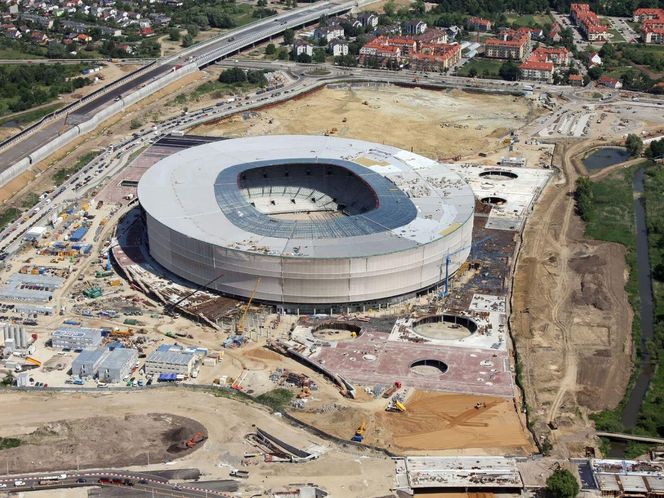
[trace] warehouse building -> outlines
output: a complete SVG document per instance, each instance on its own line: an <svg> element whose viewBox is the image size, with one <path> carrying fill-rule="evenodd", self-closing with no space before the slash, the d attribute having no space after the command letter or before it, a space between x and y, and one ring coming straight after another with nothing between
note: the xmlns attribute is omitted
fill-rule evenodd
<svg viewBox="0 0 664 498"><path fill-rule="evenodd" d="M102 381L110 383L120 382L129 375L138 358L138 351L134 349L116 348L111 350L107 349L100 349L89 351L82 351L72 363L72 375L81 378L92 378L97 377Z"/></svg>
<svg viewBox="0 0 664 498"><path fill-rule="evenodd" d="M102 341L102 333L101 329L97 329L77 327L61 327L52 333L51 340L53 348L73 350L93 350L98 348Z"/></svg>
<svg viewBox="0 0 664 498"><path fill-rule="evenodd" d="M115 383L120 382L129 376L138 359L138 352L136 349L116 348L108 353L99 366L97 374L99 380L110 383Z"/></svg>
<svg viewBox="0 0 664 498"><path fill-rule="evenodd" d="M72 363L72 375L81 378L91 378L95 377L103 360L105 359L109 352L108 350L97 349L99 350L82 351Z"/></svg>
<svg viewBox="0 0 664 498"><path fill-rule="evenodd" d="M191 374L196 362L196 355L192 352L184 351L180 349L170 348L159 348L148 356L145 363L145 375L151 375L169 373L181 374L187 376Z"/></svg>

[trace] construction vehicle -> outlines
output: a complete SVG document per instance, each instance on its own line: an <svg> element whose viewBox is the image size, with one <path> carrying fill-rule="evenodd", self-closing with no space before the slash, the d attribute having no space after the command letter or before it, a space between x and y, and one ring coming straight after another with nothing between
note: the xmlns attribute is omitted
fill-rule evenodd
<svg viewBox="0 0 664 498"><path fill-rule="evenodd" d="M196 432L191 438L184 442L185 447L190 449L194 447L198 444L207 439L207 437L204 433L200 432Z"/></svg>
<svg viewBox="0 0 664 498"><path fill-rule="evenodd" d="M297 398L300 399L307 398L311 396L311 391L309 387L305 386L301 389L300 393L297 394Z"/></svg>
<svg viewBox="0 0 664 498"><path fill-rule="evenodd" d="M250 307L253 300L257 291L258 285L260 284L261 278L257 278L256 283L253 290L251 295L247 303L237 324L236 331L236 335L243 335L245 332L245 320Z"/></svg>
<svg viewBox="0 0 664 498"><path fill-rule="evenodd" d="M134 335L132 331L127 329L120 329L118 330L114 330L110 332L110 336L113 337L130 337Z"/></svg>
<svg viewBox="0 0 664 498"><path fill-rule="evenodd" d="M362 442L364 438L367 426L367 422L363 420L362 422L357 428L354 435L351 439L351 441L356 442Z"/></svg>
<svg viewBox="0 0 664 498"><path fill-rule="evenodd" d="M396 397L391 399L386 408L386 411L393 412L402 412L402 413L407 411L406 407L403 403L403 402L396 398Z"/></svg>
<svg viewBox="0 0 664 498"><path fill-rule="evenodd" d="M486 404L483 402L477 402L474 406L474 408L478 410L486 407Z"/></svg>
<svg viewBox="0 0 664 498"><path fill-rule="evenodd" d="M42 362L30 356L29 356L25 358L26 363L39 367L42 365Z"/></svg>

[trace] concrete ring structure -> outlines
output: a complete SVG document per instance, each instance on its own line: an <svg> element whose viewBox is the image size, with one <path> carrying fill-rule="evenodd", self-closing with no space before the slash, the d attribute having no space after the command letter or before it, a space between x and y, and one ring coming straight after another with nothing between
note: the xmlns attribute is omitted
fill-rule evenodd
<svg viewBox="0 0 664 498"><path fill-rule="evenodd" d="M220 141L187 149L162 160L147 171L139 183L138 197L145 214L150 253L157 262L180 277L231 296L248 298L256 287L255 299L290 310L315 308L321 312L397 301L434 286L457 270L470 253L474 208L473 191L459 175L440 163L398 148L357 140L315 136L263 136Z"/></svg>

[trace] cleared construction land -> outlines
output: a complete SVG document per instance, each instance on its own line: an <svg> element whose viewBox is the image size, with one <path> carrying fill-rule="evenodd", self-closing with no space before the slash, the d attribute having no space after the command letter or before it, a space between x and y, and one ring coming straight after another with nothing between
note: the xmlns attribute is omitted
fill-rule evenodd
<svg viewBox="0 0 664 498"><path fill-rule="evenodd" d="M258 462L250 468L250 477L245 483L253 489L263 490L296 482L315 482L325 487L334 496L361 497L387 495L392 484L393 464L388 457L360 450L341 450L333 444L289 425L260 407L228 399L181 389L160 389L140 392L81 395L74 393L1 393L0 401L4 409L0 411L1 435L28 433L43 424L62 423L81 424L93 417L109 417L132 420L141 417L145 419L144 429L150 422L145 416L159 406L176 420L177 416L195 420L207 429L209 437L199 449L180 458L172 468L198 468L204 473L219 475L221 468L233 469L240 466L246 452L256 450L244 440L247 433L255 432L257 426L279 437L305 447L314 444L329 448L319 459L303 464L286 464ZM110 444L125 445L126 451L139 453L144 445L149 446L148 436L131 432L128 421L124 426L116 425L114 431L107 437L86 441L97 454L105 452ZM76 454L73 450L67 455L63 455L54 470L76 468ZM141 464L136 470L164 467L153 461L151 452L151 468ZM102 463L99 456L86 462L86 466L94 466ZM5 451L0 453L0 466L5 467Z"/></svg>
<svg viewBox="0 0 664 498"><path fill-rule="evenodd" d="M190 130L190 134L236 137L247 135L286 134L327 134L388 144L438 159L451 159L455 157L491 151L499 147L503 138L513 129L518 129L537 114L532 101L519 97L468 93L460 91L435 91L388 86L376 88L323 89L298 99L256 112L242 113L215 123L203 125Z"/></svg>
<svg viewBox="0 0 664 498"><path fill-rule="evenodd" d="M317 410L292 413L298 418L341 438L348 438L359 424L364 420L368 427L366 439L367 444L384 447L395 453L412 454L506 454L531 454L535 449L516 413L513 401L498 397L416 391L407 399L407 412L387 412L383 409L384 403L368 403L364 406L357 403L353 406L337 406L335 410Z"/></svg>

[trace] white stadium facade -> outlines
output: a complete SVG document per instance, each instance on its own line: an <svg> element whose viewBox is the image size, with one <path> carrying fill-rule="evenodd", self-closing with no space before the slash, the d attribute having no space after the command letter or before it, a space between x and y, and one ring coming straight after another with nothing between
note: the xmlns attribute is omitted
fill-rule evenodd
<svg viewBox="0 0 664 498"><path fill-rule="evenodd" d="M336 312L395 302L436 286L460 267L470 253L475 199L471 188L461 177L440 163L398 148L356 140L316 136L264 136L219 141L183 150L158 162L143 175L137 193L145 215L150 255L161 265L181 278L233 297L248 298L256 288L255 299L288 311Z"/></svg>

